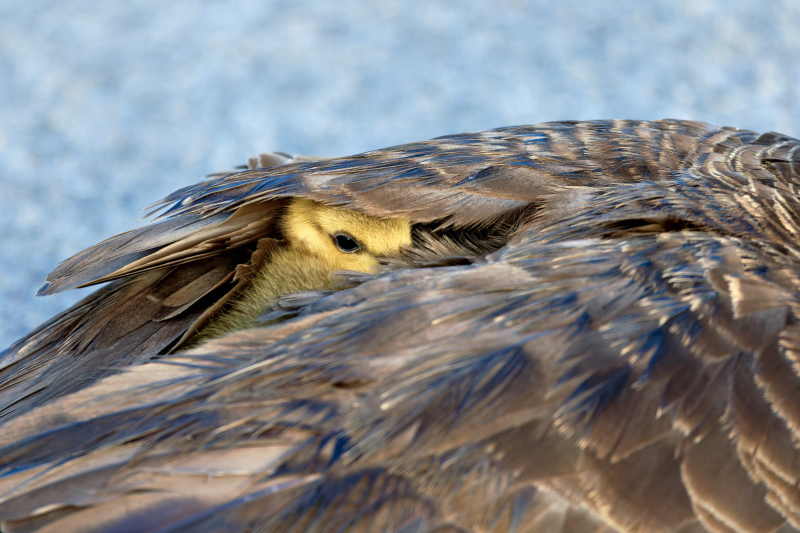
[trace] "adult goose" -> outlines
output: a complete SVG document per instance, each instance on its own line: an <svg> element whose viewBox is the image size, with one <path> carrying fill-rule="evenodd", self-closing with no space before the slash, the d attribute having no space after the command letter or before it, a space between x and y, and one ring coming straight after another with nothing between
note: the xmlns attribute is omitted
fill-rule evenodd
<svg viewBox="0 0 800 533"><path fill-rule="evenodd" d="M608 121L546 123L458 135L321 161L269 152L251 160L249 166L182 189L155 205L161 217L149 226L111 238L65 261L49 276L42 295L109 281L104 287L0 353L0 524L3 532L366 532L522 532L763 533L800 531L800 142L782 134L719 128L695 121Z"/></svg>

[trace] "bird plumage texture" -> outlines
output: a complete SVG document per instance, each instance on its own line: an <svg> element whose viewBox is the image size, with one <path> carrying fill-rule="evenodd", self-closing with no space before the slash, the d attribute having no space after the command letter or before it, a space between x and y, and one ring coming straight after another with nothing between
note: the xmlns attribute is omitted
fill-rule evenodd
<svg viewBox="0 0 800 533"><path fill-rule="evenodd" d="M667 120L547 123L452 136L342 158L301 162L269 155L251 159L250 169L218 176L175 193L157 205L162 218L149 226L110 239L64 262L49 277L44 294L108 280L109 284L0 354L0 515L3 531L227 531L437 531L756 533L800 531L800 263L800 142L787 136ZM264 327L238 331L184 350L193 335L239 301L285 240L286 215L295 201L410 224L410 245L384 252L376 269L331 273L330 285L265 301Z"/></svg>

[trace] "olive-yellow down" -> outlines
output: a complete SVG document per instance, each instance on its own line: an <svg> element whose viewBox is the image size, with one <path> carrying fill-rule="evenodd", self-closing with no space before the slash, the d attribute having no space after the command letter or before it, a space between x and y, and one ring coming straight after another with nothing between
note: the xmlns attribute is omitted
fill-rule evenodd
<svg viewBox="0 0 800 533"><path fill-rule="evenodd" d="M65 261L50 274L41 295L108 282L88 297L0 353L0 531L7 532L268 532L791 533L800 526L800 141L774 132L761 134L694 121L607 121L547 123L448 136L343 158L321 159L265 153L239 168L177 191L154 206L159 215L149 226L116 236Z"/></svg>

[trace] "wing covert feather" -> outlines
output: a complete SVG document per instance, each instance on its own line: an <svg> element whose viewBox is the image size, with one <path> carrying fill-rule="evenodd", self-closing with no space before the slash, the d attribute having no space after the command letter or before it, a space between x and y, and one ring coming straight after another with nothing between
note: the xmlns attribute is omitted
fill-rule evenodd
<svg viewBox="0 0 800 533"><path fill-rule="evenodd" d="M456 135L335 159L311 162L268 155L251 159L249 169L184 188L157 204L166 220L108 241L64 263L52 276L52 290L119 278L0 355L1 396L7 419L0 432L0 516L7 531L475 531L695 533L699 532L790 533L800 526L800 448L798 294L800 263L799 141L785 136L669 120L561 122ZM295 195L380 216L406 217L432 233L490 226L516 212L528 215L493 254L435 261L435 251L454 249L446 243L428 245L424 261L389 264L381 275L346 276L350 289L285 297L275 313L297 315L275 326L241 332L147 362L233 289L232 271L249 262L252 245L268 235L285 199ZM256 169L273 161L295 164Z"/></svg>
<svg viewBox="0 0 800 533"><path fill-rule="evenodd" d="M705 315L727 311L733 328L772 310L754 311L746 317L733 318L733 308L707 278L693 278L694 290L708 293L702 301L686 306L685 277L669 270L676 257L706 270L742 268L735 262L755 252L749 243L688 231L619 241L544 244L528 238L545 230L533 224L512 245L473 265L388 273L350 289L311 300L299 317L274 327L237 333L186 353L151 362L51 403L6 424L0 451L10 496L0 508L62 508L65 491L27 490L49 476L67 489L72 481L95 495L72 514L53 514L52 528L83 530L90 523L116 529L145 516L158 517L151 530L194 531L224 526L226 531L331 529L349 531L453 528L457 531L481 530L495 523L503 530L534 531L533 525L567 531L568 515L596 530L655 531L713 530L717 522L734 531L772 531L785 523L793 508L787 490L765 474L756 479L736 436L756 433L767 424L788 429L752 370L765 356L776 357L774 340L749 347L734 342L732 332L718 331L705 342L726 341L708 356L695 343ZM263 446L280 452L243 470L236 457ZM189 463L204 479L214 471L231 489L212 491L195 475L181 474ZM697 370L698 379L671 391L670 406L663 403L671 381L688 367ZM133 449L134 458L115 463L116 473L107 477L104 457ZM752 394L764 405L757 418L739 410L750 408ZM780 453L797 456L797 446L789 439ZM139 498L143 491L156 490L162 498ZM774 471L779 460L760 458ZM93 472L102 481L86 489ZM765 260L761 270L783 266ZM739 258L718 251L738 249ZM771 494L785 509L769 502Z"/></svg>

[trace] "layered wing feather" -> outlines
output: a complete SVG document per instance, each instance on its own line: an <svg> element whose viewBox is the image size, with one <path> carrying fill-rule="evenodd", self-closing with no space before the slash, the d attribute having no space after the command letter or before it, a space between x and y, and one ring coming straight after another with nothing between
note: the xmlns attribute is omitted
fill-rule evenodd
<svg viewBox="0 0 800 533"><path fill-rule="evenodd" d="M12 419L0 432L0 516L7 531L476 531L786 532L800 530L800 451L798 281L798 141L784 136L715 128L701 123L608 121L545 124L448 137L340 159L245 171L184 189L164 200L168 225L107 241L106 249L124 248L116 257L93 252L72 260L50 279L62 287L121 277L4 353L3 400ZM382 216L406 216L428 232L424 262L401 264L375 278L350 276L350 290L305 295L284 303L300 316L270 328L240 332L192 351L140 364L174 339L219 299L215 260L221 274L249 260L249 248L230 243L260 238L259 219L236 220L290 196L302 196ZM435 262L436 238L491 225L523 211L527 218L491 256ZM104 324L124 315L134 329L157 323L171 333L136 336ZM165 287L151 307L123 308L132 293ZM170 275L198 285L195 291L169 284ZM108 368L138 363L130 372L109 376ZM118 348L136 337L143 351Z"/></svg>
<svg viewBox="0 0 800 533"><path fill-rule="evenodd" d="M65 261L50 276L39 294L52 294L73 288L109 281L113 282L41 326L0 354L0 423L44 402L87 385L119 368L145 361L176 343L186 331L201 322L208 311L238 288L237 267L245 268L254 261L252 255L260 240L274 235L274 225L283 205L279 200L244 207L234 212L205 217L190 215L163 221L113 237Z"/></svg>
<svg viewBox="0 0 800 533"><path fill-rule="evenodd" d="M612 189L591 187L572 203L571 217L556 220L545 210L496 253L468 265L398 270L367 279L351 289L302 297L299 316L274 327L241 332L188 352L145 364L60 399L8 423L1 434L0 514L8 531L414 531L492 531L787 532L799 530L800 411L796 408L798 335L797 254L781 236L792 233L772 212L780 202L791 220L798 206L786 187L767 185L731 168L719 173L714 204L708 203L710 175L697 166L663 181L623 183ZM718 205L741 208L739 217L726 216Z"/></svg>
<svg viewBox="0 0 800 533"><path fill-rule="evenodd" d="M785 523L790 506L783 512L767 500L770 494L780 501L781 462L792 465L797 456L786 421L772 411L753 370L760 360L779 357L773 341L745 350L721 333L699 325L713 306L744 329L748 321L776 323L774 330L787 328L786 306L739 319L713 295L693 312L665 276L636 278L652 259L671 261L687 241L711 262L718 244L687 236L664 244L648 238L633 248L596 242L592 250L554 244L543 251L564 268L558 274L529 256L472 267L451 267L449 271L391 275L317 302L300 318L280 328L243 332L186 355L149 363L132 372L113 377L7 424L4 433L5 502L0 506L10 532L45 525L57 531L293 531L432 530L436 529L541 531L538 519L551 521L557 532L575 512L583 522L631 531L677 531L719 521L735 531L771 531ZM787 437L762 468L774 475L750 479L747 467L759 463L736 443L746 418L748 438L776 425ZM702 336L712 350L698 350ZM626 262L630 276L618 275Z"/></svg>

